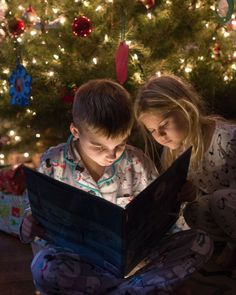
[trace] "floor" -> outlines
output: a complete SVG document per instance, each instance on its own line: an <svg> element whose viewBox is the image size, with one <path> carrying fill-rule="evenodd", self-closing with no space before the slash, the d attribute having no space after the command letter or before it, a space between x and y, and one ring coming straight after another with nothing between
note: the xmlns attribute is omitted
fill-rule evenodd
<svg viewBox="0 0 236 295"><path fill-rule="evenodd" d="M32 251L29 245L22 244L18 238L11 236L0 231L0 295L34 295L39 294L35 289L33 285L30 270L30 264L32 257ZM213 256L212 258L203 269L196 273L186 282L192 290L192 295L236 295L236 280L231 279L229 275L229 271L224 270L214 263L215 260Z"/></svg>
<svg viewBox="0 0 236 295"><path fill-rule="evenodd" d="M30 264L32 257L32 252L30 246L21 243L18 238L8 235L0 231L0 295L35 295L35 290L32 281L30 270Z"/></svg>

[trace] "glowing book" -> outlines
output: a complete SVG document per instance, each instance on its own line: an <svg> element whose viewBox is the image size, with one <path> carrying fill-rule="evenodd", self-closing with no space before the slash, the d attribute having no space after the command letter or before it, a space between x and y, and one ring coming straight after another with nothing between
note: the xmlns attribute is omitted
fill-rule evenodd
<svg viewBox="0 0 236 295"><path fill-rule="evenodd" d="M108 269L117 275L121 276L125 276L142 260L155 248L168 231L175 223L178 218L180 207L180 203L177 199L177 195L186 180L191 152L191 148L180 156L172 165L169 169L155 180L144 190L137 196L124 208L79 189L32 170L26 167L24 168L27 180L27 189L33 215L40 224L45 228L47 233L46 238L55 245L65 248L70 249L84 257L90 262L101 267Z"/></svg>

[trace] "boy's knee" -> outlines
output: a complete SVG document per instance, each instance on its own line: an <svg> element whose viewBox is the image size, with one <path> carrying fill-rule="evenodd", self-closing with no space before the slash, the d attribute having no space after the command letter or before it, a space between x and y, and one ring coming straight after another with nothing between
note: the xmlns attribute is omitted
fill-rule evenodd
<svg viewBox="0 0 236 295"><path fill-rule="evenodd" d="M40 286L44 285L48 282L50 285L50 279L54 280L52 276L50 276L50 271L53 267L55 256L53 249L49 248L50 249L44 249L38 252L35 256L31 264L31 269L33 280L36 286L40 289Z"/></svg>

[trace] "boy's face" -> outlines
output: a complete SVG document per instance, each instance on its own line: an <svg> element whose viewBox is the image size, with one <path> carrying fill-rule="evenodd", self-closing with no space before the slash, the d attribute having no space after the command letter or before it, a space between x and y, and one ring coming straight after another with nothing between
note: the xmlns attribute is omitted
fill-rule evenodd
<svg viewBox="0 0 236 295"><path fill-rule="evenodd" d="M104 135L90 128L86 128L83 132L78 133L79 143L79 149L81 157L85 159L86 157L86 162L89 161L94 162L100 166L109 166L113 163L120 157L124 150L126 145L127 137L129 136L119 136L116 138L108 138Z"/></svg>
<svg viewBox="0 0 236 295"><path fill-rule="evenodd" d="M171 150L175 150L181 147L182 144L187 135L187 126L186 121L183 117L183 115L177 112L172 112L167 114L163 114L156 112L155 113L151 112L146 112L139 118L142 123L150 133L155 140L157 142L163 146L170 148Z"/></svg>

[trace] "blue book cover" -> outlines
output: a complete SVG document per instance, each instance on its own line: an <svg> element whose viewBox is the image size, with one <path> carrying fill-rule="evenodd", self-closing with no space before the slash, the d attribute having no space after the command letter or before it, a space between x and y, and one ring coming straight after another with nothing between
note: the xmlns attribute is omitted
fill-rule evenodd
<svg viewBox="0 0 236 295"><path fill-rule="evenodd" d="M186 180L191 153L191 148L185 152L161 175L137 196L124 208L72 186L59 181L24 166L26 177L28 195L33 215L36 219L45 229L47 234L46 239L56 245L73 251L85 257L90 262L94 264L107 269L117 275L122 277L128 275L136 265L148 255L158 244L168 231L174 224L178 218L180 207L180 203L177 199L177 195Z"/></svg>

